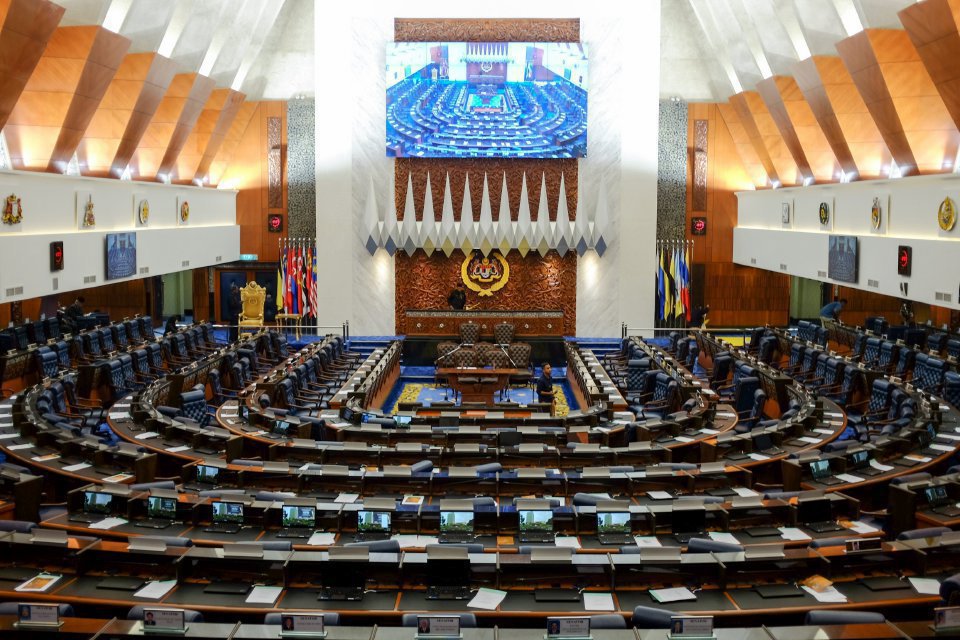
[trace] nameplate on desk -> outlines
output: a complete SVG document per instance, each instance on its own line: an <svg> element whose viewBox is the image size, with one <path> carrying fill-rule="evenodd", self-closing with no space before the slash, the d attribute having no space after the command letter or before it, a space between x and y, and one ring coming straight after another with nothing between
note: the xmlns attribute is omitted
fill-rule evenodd
<svg viewBox="0 0 960 640"><path fill-rule="evenodd" d="M327 634L324 628L324 618L322 614L291 613L281 615L281 637L306 637L325 638Z"/></svg>
<svg viewBox="0 0 960 640"><path fill-rule="evenodd" d="M533 547L531 550L531 562L563 562L567 563L571 562L574 550L572 547Z"/></svg>
<svg viewBox="0 0 960 640"><path fill-rule="evenodd" d="M882 538L854 538L845 540L845 549L846 553L861 553L880 550L882 547Z"/></svg>
<svg viewBox="0 0 960 640"><path fill-rule="evenodd" d="M144 608L143 611L142 629L144 633L156 632L159 633L173 633L182 634L186 632L185 617L185 611L181 609L156 609Z"/></svg>
<svg viewBox="0 0 960 640"><path fill-rule="evenodd" d="M223 556L227 558L231 557L242 558L262 558L264 553L263 545L259 544L232 543L223 545Z"/></svg>
<svg viewBox="0 0 960 640"><path fill-rule="evenodd" d="M431 616L421 615L417 617L417 623L416 632L414 638L418 639L455 638L462 638L460 628L460 620L459 616Z"/></svg>
<svg viewBox="0 0 960 640"><path fill-rule="evenodd" d="M39 627L44 628L59 627L63 624L59 619L59 606L56 604L49 605L32 603L21 603L17 605L18 619L16 625L18 628L31 627Z"/></svg>
<svg viewBox="0 0 960 640"><path fill-rule="evenodd" d="M59 545L66 545L68 541L67 532L62 530L38 529L31 531L32 535L31 542L40 544Z"/></svg>
<svg viewBox="0 0 960 640"><path fill-rule="evenodd" d="M335 547L328 549L328 558L331 560L339 560L360 561L365 562L369 561L370 552L368 547L364 546L356 547Z"/></svg>
<svg viewBox="0 0 960 640"><path fill-rule="evenodd" d="M408 477L412 476L412 472L411 467L403 465L383 465L383 472L384 476L399 477Z"/></svg>
<svg viewBox="0 0 960 640"><path fill-rule="evenodd" d="M668 637L672 639L677 638L714 638L713 623L714 620L712 616L672 616L670 630Z"/></svg>
<svg viewBox="0 0 960 640"><path fill-rule="evenodd" d="M146 536L131 537L128 544L128 551L135 552L165 552L167 548L167 544L163 539Z"/></svg>
<svg viewBox="0 0 960 640"><path fill-rule="evenodd" d="M942 546L950 546L960 544L960 531L950 531L942 534L939 538L939 544Z"/></svg>
<svg viewBox="0 0 960 640"><path fill-rule="evenodd" d="M448 470L448 476L454 478L473 478L477 476L477 470L473 467L450 467Z"/></svg>
<svg viewBox="0 0 960 640"><path fill-rule="evenodd" d="M545 478L547 474L547 470L542 468L519 468L517 471L517 477L521 479L541 479Z"/></svg>
<svg viewBox="0 0 960 640"><path fill-rule="evenodd" d="M748 545L745 549L744 554L744 558L748 560L760 559L781 558L785 557L784 544L762 544L760 545Z"/></svg>
<svg viewBox="0 0 960 640"><path fill-rule="evenodd" d="M591 638L589 617L582 616L580 617L551 617L547 619L547 626L545 638L548 640L586 640Z"/></svg>
<svg viewBox="0 0 960 640"><path fill-rule="evenodd" d="M640 556L642 562L654 561L659 562L679 562L681 558L681 549L678 547L641 547Z"/></svg>

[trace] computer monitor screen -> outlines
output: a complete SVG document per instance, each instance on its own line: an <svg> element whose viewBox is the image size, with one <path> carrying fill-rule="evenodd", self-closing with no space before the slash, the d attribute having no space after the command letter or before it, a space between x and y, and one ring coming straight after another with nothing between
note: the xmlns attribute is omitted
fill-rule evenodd
<svg viewBox="0 0 960 640"><path fill-rule="evenodd" d="M832 509L830 500L825 498L819 498L817 499L798 501L798 514L797 518L799 522L804 523L829 522L833 519Z"/></svg>
<svg viewBox="0 0 960 640"><path fill-rule="evenodd" d="M343 407L341 410L340 415L343 420L349 423L353 422L355 415L355 411L347 407Z"/></svg>
<svg viewBox="0 0 960 640"><path fill-rule="evenodd" d="M379 417L381 417L376 414L367 412L364 412L361 417L361 423L368 423Z"/></svg>
<svg viewBox="0 0 960 640"><path fill-rule="evenodd" d="M683 509L672 511L672 530L674 534L698 533L705 530L706 526L706 509Z"/></svg>
<svg viewBox="0 0 960 640"><path fill-rule="evenodd" d="M601 512L597 514L597 532L601 534L612 533L623 533L627 534L631 533L630 516L630 512Z"/></svg>
<svg viewBox="0 0 960 640"><path fill-rule="evenodd" d="M467 586L470 582L470 563L468 559L429 559L427 565L427 581L429 586Z"/></svg>
<svg viewBox="0 0 960 640"><path fill-rule="evenodd" d="M207 465L197 465L197 482L207 484L216 484L219 474L220 469L216 467Z"/></svg>
<svg viewBox="0 0 960 640"><path fill-rule="evenodd" d="M315 524L316 507L312 506L284 505L282 508L282 527L314 528Z"/></svg>
<svg viewBox="0 0 960 640"><path fill-rule="evenodd" d="M391 532L391 513L387 511L368 511L360 510L357 516L357 532Z"/></svg>
<svg viewBox="0 0 960 640"><path fill-rule="evenodd" d="M474 529L474 513L471 511L440 511L440 531L444 533L455 532L472 533Z"/></svg>
<svg viewBox="0 0 960 640"><path fill-rule="evenodd" d="M87 513L104 514L109 514L111 511L113 496L110 494L92 491L85 491L84 496L83 511Z"/></svg>
<svg viewBox="0 0 960 640"><path fill-rule="evenodd" d="M236 502L222 502L216 501L212 503L212 519L214 523L243 523L244 513L244 504Z"/></svg>
<svg viewBox="0 0 960 640"><path fill-rule="evenodd" d="M759 434L753 437L753 447L755 451L766 451L774 448L773 440L769 434Z"/></svg>
<svg viewBox="0 0 960 640"><path fill-rule="evenodd" d="M438 422L438 426L443 427L455 427L459 426L459 416L440 416Z"/></svg>
<svg viewBox="0 0 960 640"><path fill-rule="evenodd" d="M931 422L926 425L926 431L929 438L931 442L936 439L938 434L936 428Z"/></svg>
<svg viewBox="0 0 960 640"><path fill-rule="evenodd" d="M279 420L276 421L272 430L274 434L285 436L289 435L291 424L286 421Z"/></svg>
<svg viewBox="0 0 960 640"><path fill-rule="evenodd" d="M397 415L393 417L394 421L397 425L407 425L412 423L413 416L403 416Z"/></svg>
<svg viewBox="0 0 960 640"><path fill-rule="evenodd" d="M519 513L519 527L520 531L553 531L553 514L552 510L521 510Z"/></svg>
<svg viewBox="0 0 960 640"><path fill-rule="evenodd" d="M853 453L851 460L852 464L855 469L864 467L869 464L869 452L864 450L865 451L858 451Z"/></svg>
<svg viewBox="0 0 960 640"><path fill-rule="evenodd" d="M925 493L928 503L938 505L947 502L949 499L946 488L945 486L934 486L925 488Z"/></svg>
<svg viewBox="0 0 960 640"><path fill-rule="evenodd" d="M830 468L829 461L825 460L817 460L810 463L810 470L811 474L814 479L820 479L832 476Z"/></svg>
<svg viewBox="0 0 960 640"><path fill-rule="evenodd" d="M147 513L148 517L157 518L174 519L176 515L177 498L170 498L154 496L148 496Z"/></svg>
<svg viewBox="0 0 960 640"><path fill-rule="evenodd" d="M502 42L392 42L386 46L386 154L391 157L488 158L584 158L587 152L588 60L586 44L578 42Z"/></svg>

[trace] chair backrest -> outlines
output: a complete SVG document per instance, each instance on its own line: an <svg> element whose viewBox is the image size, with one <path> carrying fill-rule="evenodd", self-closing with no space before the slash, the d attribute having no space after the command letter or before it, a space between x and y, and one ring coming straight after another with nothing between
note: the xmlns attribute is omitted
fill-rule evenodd
<svg viewBox="0 0 960 640"><path fill-rule="evenodd" d="M628 361L627 366L626 384L628 392L641 390L644 382L646 372L650 370L651 363L648 357L643 359L633 359Z"/></svg>
<svg viewBox="0 0 960 640"><path fill-rule="evenodd" d="M889 381L882 378L878 378L872 383L871 391L866 410L867 413L876 413L886 410L890 401L891 391L892 387Z"/></svg>
<svg viewBox="0 0 960 640"><path fill-rule="evenodd" d="M896 363L899 355L899 346L894 342L888 340L881 343L877 363L880 368L888 369L893 367Z"/></svg>
<svg viewBox="0 0 960 640"><path fill-rule="evenodd" d="M752 409L755 393L760 387L760 379L757 377L743 377L739 382L735 390L734 397L734 408L737 413L745 412Z"/></svg>
<svg viewBox="0 0 960 640"><path fill-rule="evenodd" d="M209 421L209 416L204 391L200 390L192 390L180 394L181 400L181 410L184 416L202 425L206 425Z"/></svg>
<svg viewBox="0 0 960 640"><path fill-rule="evenodd" d="M511 343L513 341L515 333L515 326L511 323L504 322L494 325L494 338L496 343L504 345Z"/></svg>
<svg viewBox="0 0 960 640"><path fill-rule="evenodd" d="M850 624L856 624L879 623L885 622L885 617L881 612L865 611L835 610L812 610L807 613L805 620L805 625L810 626L816 626Z"/></svg>
<svg viewBox="0 0 960 640"><path fill-rule="evenodd" d="M463 348L452 354L451 358L453 361L453 366L458 367L472 367L476 366L476 352L471 348Z"/></svg>
<svg viewBox="0 0 960 640"><path fill-rule="evenodd" d="M3 603L0 603L0 615L10 616L19 614L19 602L7 602ZM57 605L59 617L74 617L74 609L71 604L60 603Z"/></svg>
<svg viewBox="0 0 960 640"><path fill-rule="evenodd" d="M955 358L960 358L960 340L954 339L949 339L946 344L946 349L947 355L951 356Z"/></svg>
<svg viewBox="0 0 960 640"><path fill-rule="evenodd" d="M37 369L41 372L43 377L51 377L55 376L59 368L59 362L58 355L50 347L40 347L35 354L37 365Z"/></svg>
<svg viewBox="0 0 960 640"><path fill-rule="evenodd" d="M266 290L259 285L256 281L250 281L240 290L241 308L240 320L262 320L263 318Z"/></svg>
<svg viewBox="0 0 960 640"><path fill-rule="evenodd" d="M938 352L942 350L947 339L947 335L941 332L938 332L927 335L926 345L929 350Z"/></svg>
<svg viewBox="0 0 960 640"><path fill-rule="evenodd" d="M472 321L461 323L459 328L460 338L462 343L475 344L479 341L480 329L480 325Z"/></svg>
<svg viewBox="0 0 960 640"><path fill-rule="evenodd" d="M627 629L626 619L622 615L616 614L599 614L590 616L590 629Z"/></svg>
<svg viewBox="0 0 960 640"><path fill-rule="evenodd" d="M521 342L512 342L507 349L510 359L516 364L517 368L529 368L531 361L532 348L529 343Z"/></svg>
<svg viewBox="0 0 960 640"><path fill-rule="evenodd" d="M956 408L960 408L960 373L950 371L945 373L944 377L943 394L945 400L950 404Z"/></svg>
<svg viewBox="0 0 960 640"><path fill-rule="evenodd" d="M631 620L631 626L635 628L648 629L669 629L671 626L671 619L674 614L672 611L653 607L641 606L637 606L634 610Z"/></svg>
<svg viewBox="0 0 960 640"><path fill-rule="evenodd" d="M688 552L693 553L726 552L740 552L744 550L743 545L732 543L719 541L707 538L702 538L692 537L688 543Z"/></svg>
<svg viewBox="0 0 960 640"><path fill-rule="evenodd" d="M938 393L943 383L946 370L944 360L923 354L918 354L914 371L913 379L914 385L926 391Z"/></svg>

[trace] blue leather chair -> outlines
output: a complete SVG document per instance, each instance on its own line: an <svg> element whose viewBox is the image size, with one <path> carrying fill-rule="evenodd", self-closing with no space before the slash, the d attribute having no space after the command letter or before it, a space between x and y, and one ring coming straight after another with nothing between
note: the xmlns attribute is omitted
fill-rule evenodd
<svg viewBox="0 0 960 640"><path fill-rule="evenodd" d="M804 624L808 626L815 626L855 624L882 623L886 621L885 616L881 612L863 611L837 610L812 610L807 613Z"/></svg>
<svg viewBox="0 0 960 640"><path fill-rule="evenodd" d="M631 626L635 628L646 629L669 629L671 626L671 619L674 614L672 611L660 609L653 607L639 606L634 609L631 619Z"/></svg>
<svg viewBox="0 0 960 640"><path fill-rule="evenodd" d="M744 549L743 545L732 543L719 541L708 538L697 538L695 537L690 539L687 546L688 552L693 553L728 552L742 552Z"/></svg>

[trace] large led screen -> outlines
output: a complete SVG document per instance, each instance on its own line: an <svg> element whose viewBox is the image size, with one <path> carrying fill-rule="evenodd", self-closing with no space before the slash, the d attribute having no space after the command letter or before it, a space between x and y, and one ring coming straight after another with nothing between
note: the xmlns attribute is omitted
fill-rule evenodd
<svg viewBox="0 0 960 640"><path fill-rule="evenodd" d="M858 283L858 237L852 236L830 235L829 240L828 269L828 278L835 280L852 283Z"/></svg>
<svg viewBox="0 0 960 640"><path fill-rule="evenodd" d="M585 158L587 150L588 61L586 46L580 43L393 42L386 45L386 154L391 157L494 158Z"/></svg>

